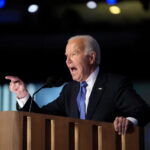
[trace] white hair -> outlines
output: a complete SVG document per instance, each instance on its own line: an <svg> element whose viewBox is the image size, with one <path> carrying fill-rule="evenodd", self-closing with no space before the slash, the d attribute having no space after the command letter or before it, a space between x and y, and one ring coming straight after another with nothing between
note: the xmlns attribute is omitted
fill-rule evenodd
<svg viewBox="0 0 150 150"><path fill-rule="evenodd" d="M78 35L74 36L70 38L69 38L68 42L75 39L84 39L85 45L84 44L85 48L85 51L89 56L91 52L94 51L96 52L96 64L99 65L100 63L100 58L101 60L100 55L100 47L97 41L92 36L88 35Z"/></svg>

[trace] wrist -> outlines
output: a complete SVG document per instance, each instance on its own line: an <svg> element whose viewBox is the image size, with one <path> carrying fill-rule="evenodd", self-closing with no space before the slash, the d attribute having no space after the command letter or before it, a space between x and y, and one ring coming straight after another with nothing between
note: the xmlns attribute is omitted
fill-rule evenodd
<svg viewBox="0 0 150 150"><path fill-rule="evenodd" d="M17 99L21 99L25 97L29 94L27 90L23 90L25 91L21 91L19 94L18 92Z"/></svg>

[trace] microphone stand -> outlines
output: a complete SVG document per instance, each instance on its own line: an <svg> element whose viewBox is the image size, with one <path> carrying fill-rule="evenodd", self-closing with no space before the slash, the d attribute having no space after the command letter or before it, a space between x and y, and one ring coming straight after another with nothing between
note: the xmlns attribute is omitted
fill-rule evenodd
<svg viewBox="0 0 150 150"><path fill-rule="evenodd" d="M37 94L40 90L44 88L49 87L49 88L55 86L57 87L63 84L63 79L61 78L58 79L58 77L53 76L48 78L46 83L40 88L36 91L35 91L31 97L31 100L29 108L29 114L31 112L32 104L33 103L35 94Z"/></svg>
<svg viewBox="0 0 150 150"><path fill-rule="evenodd" d="M32 103L34 100L35 93L36 95L39 91L47 86L47 83L44 85L36 91L35 91L31 97L31 100L29 108L29 114L31 112L32 104Z"/></svg>

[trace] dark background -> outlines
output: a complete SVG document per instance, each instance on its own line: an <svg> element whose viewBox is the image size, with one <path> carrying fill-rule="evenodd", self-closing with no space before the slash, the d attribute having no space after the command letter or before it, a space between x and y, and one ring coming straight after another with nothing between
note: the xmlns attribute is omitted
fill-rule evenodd
<svg viewBox="0 0 150 150"><path fill-rule="evenodd" d="M100 19L98 20L90 18L93 21L83 19L82 14L69 6L78 5L84 5L86 1L51 1L45 0L41 1L37 1L40 7L39 11L34 14L30 14L27 12L27 8L31 1L13 1L7 0L4 8L0 9L0 83L8 82L3 78L7 75L14 75L18 76L27 82L37 82L46 81L47 77L53 75L62 76L65 82L71 79L69 72L65 64L65 48L68 38L74 35L81 34L89 34L95 37L100 45L102 53L102 58L101 69L105 72L111 72L123 74L134 80L149 80L150 74L149 68L150 60L149 56L150 52L150 18L144 16L150 14L149 5L149 0L143 0L118 1L118 5L127 2L130 7L130 2L138 2L141 6L143 15L141 18L140 11L131 19L127 18L130 14L126 18L122 15L120 20L116 17L112 19L110 16L104 21ZM65 12L60 15L58 15L61 9L66 7L68 6ZM103 1L102 4L107 2ZM128 12L127 6L126 13ZM104 16L100 16L101 19ZM93 14L94 10L91 11ZM136 8L131 8L136 10Z"/></svg>
<svg viewBox="0 0 150 150"><path fill-rule="evenodd" d="M0 8L0 85L9 82L5 80L5 75L13 75L18 76L28 83L34 83L45 82L49 76L56 75L63 78L64 81L72 80L71 79L69 72L65 64L65 56L64 54L67 41L71 36L79 34L89 34L95 37L100 45L102 56L101 69L105 72L111 72L126 75L134 81L134 87L147 103L150 104L149 98L150 78L150 36L150 0L117 0L117 4L115 4L121 8L121 14L115 15L110 14L108 10L110 6L106 2L105 0L97 0L98 4L97 8L93 10L90 10L85 6L86 0L11 0L6 0L6 4L4 8ZM150 129L149 125L145 129L145 150L150 150ZM27 13L27 8L31 3L35 3L39 4L39 11L33 14ZM2 93L0 98L1 103L7 103L6 99L10 94L6 94L6 98ZM8 98L8 105L10 101L10 105L12 109L12 103ZM14 107L16 106L16 102L14 99ZM1 89L1 93L5 91Z"/></svg>

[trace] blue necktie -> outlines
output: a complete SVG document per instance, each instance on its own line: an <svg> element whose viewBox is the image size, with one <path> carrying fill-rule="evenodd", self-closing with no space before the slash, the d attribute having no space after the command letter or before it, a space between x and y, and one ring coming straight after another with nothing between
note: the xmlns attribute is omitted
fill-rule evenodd
<svg viewBox="0 0 150 150"><path fill-rule="evenodd" d="M87 83L86 82L82 82L80 86L80 90L77 97L77 101L80 114L80 119L85 119L85 101L86 89Z"/></svg>

